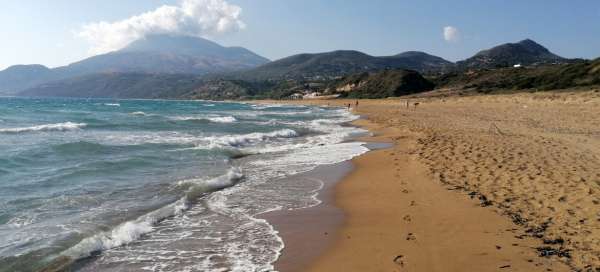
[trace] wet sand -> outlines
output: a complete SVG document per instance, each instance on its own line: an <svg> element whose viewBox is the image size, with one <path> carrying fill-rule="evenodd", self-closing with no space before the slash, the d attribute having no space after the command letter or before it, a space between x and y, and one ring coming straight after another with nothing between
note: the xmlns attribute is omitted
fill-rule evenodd
<svg viewBox="0 0 600 272"><path fill-rule="evenodd" d="M313 207L301 209L270 212L260 216L272 224L284 241L285 246L275 266L276 271L305 271L327 248L334 240L336 236L336 231L342 227L344 218L343 210L334 205L334 185L354 169L349 161L331 165L321 166L312 171L294 176L289 178L302 183L302 179L317 179L323 181L323 187L319 192L318 197L323 203Z"/></svg>
<svg viewBox="0 0 600 272"><path fill-rule="evenodd" d="M355 169L335 187L334 205L344 210L345 220L326 249L307 269L285 270L280 271L565 271L573 270L592 271L600 266L600 96L596 91L572 93L554 93L442 98L412 98L408 109L405 100L361 100L356 112L369 118L357 123L376 133L374 140L395 142L394 149L369 152L352 160ZM328 100L324 101L297 101L292 103L328 105L354 104L353 100ZM332 239L323 237L320 241L325 245ZM420 103L416 109L412 106L416 100ZM316 245L309 242L306 251ZM312 218L319 217L316 211Z"/></svg>

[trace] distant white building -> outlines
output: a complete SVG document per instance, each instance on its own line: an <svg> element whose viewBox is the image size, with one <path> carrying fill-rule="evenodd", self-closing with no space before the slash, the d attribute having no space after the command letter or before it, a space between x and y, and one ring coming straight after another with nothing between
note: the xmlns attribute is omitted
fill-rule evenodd
<svg viewBox="0 0 600 272"><path fill-rule="evenodd" d="M299 93L295 93L291 95L290 98L291 99L295 100L300 99L304 98L303 97L303 94Z"/></svg>
<svg viewBox="0 0 600 272"><path fill-rule="evenodd" d="M316 92L313 92L306 94L302 97L305 99L313 99L318 97L319 95L320 97L320 93Z"/></svg>
<svg viewBox="0 0 600 272"><path fill-rule="evenodd" d="M512 66L514 67L512 68L519 68L523 66L520 64L516 64Z"/></svg>

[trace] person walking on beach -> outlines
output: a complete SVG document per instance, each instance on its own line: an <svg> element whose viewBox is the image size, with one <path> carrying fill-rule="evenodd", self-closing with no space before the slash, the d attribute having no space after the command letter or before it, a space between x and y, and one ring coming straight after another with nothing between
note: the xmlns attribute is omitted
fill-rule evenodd
<svg viewBox="0 0 600 272"><path fill-rule="evenodd" d="M359 104L359 102L360 101L356 100L355 105L355 109L357 109Z"/></svg>
<svg viewBox="0 0 600 272"><path fill-rule="evenodd" d="M347 109L350 110L351 104L349 103L348 102Z"/></svg>

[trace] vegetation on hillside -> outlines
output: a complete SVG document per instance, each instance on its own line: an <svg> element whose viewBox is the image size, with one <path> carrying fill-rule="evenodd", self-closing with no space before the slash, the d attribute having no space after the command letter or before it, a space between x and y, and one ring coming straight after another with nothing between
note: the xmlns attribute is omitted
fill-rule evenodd
<svg viewBox="0 0 600 272"><path fill-rule="evenodd" d="M346 77L336 84L336 91L340 91L341 97L358 98L379 98L394 97L428 91L434 89L434 84L421 76L418 72L409 70L385 70L385 71L374 73L362 73Z"/></svg>
<svg viewBox="0 0 600 272"><path fill-rule="evenodd" d="M600 85L600 58L593 61L582 61L570 64L552 65L539 66L535 67L506 68L474 70L463 72L454 72L430 78L439 88L451 88L469 90L485 93L503 91L534 90L541 90L562 89L594 85Z"/></svg>
<svg viewBox="0 0 600 272"><path fill-rule="evenodd" d="M358 51L346 50L340 50L331 52L312 54L301 54L292 56L268 63L253 69L232 75L232 77L247 80L324 80L337 78L357 73L378 71L386 69L408 69L423 72L437 72L446 70L453 65L452 63L439 57L420 52L411 51L392 56L382 57L371 56Z"/></svg>
<svg viewBox="0 0 600 272"><path fill-rule="evenodd" d="M483 69L507 67L511 67L514 65L521 65L525 66L534 65L552 64L567 63L571 61L561 57L551 52L543 46L529 39L526 39L519 42L502 44L489 49L483 50L471 57L462 61L456 62L456 69Z"/></svg>

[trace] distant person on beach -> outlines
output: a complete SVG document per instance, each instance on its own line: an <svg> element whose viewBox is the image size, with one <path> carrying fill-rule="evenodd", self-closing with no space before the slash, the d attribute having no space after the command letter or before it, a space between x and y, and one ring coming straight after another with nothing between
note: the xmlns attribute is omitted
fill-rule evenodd
<svg viewBox="0 0 600 272"><path fill-rule="evenodd" d="M358 108L359 102L357 99L355 103L355 108Z"/></svg>
<svg viewBox="0 0 600 272"><path fill-rule="evenodd" d="M350 102L347 106L348 110L350 110L351 105Z"/></svg>

